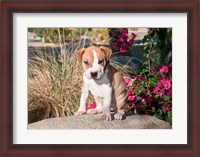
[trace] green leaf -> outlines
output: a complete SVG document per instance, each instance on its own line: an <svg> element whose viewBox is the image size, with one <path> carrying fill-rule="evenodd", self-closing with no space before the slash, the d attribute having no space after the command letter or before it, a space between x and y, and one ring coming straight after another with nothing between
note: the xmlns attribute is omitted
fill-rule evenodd
<svg viewBox="0 0 200 157"><path fill-rule="evenodd" d="M140 89L136 88L134 89L134 93L138 94L139 90Z"/></svg>
<svg viewBox="0 0 200 157"><path fill-rule="evenodd" d="M163 119L163 117L164 116L160 115L160 113L155 113L153 116L159 119Z"/></svg>
<svg viewBox="0 0 200 157"><path fill-rule="evenodd" d="M148 78L149 77L153 75L150 73L147 74Z"/></svg>
<svg viewBox="0 0 200 157"><path fill-rule="evenodd" d="M161 110L159 110L159 115L162 116L163 115L163 111Z"/></svg>
<svg viewBox="0 0 200 157"><path fill-rule="evenodd" d="M169 101L170 99L171 98L167 95L164 95L163 98L165 101Z"/></svg>
<svg viewBox="0 0 200 157"><path fill-rule="evenodd" d="M155 115L154 113L153 117L158 118L156 113Z"/></svg>
<svg viewBox="0 0 200 157"><path fill-rule="evenodd" d="M143 62L143 65L147 65L148 63L147 62Z"/></svg>
<svg viewBox="0 0 200 157"><path fill-rule="evenodd" d="M157 77L151 77L153 78L149 78L150 85L155 86L153 87L157 86L158 82L158 81Z"/></svg>
<svg viewBox="0 0 200 157"><path fill-rule="evenodd" d="M155 113L156 111L155 107L152 107L152 112Z"/></svg>
<svg viewBox="0 0 200 157"><path fill-rule="evenodd" d="M148 86L147 82L144 82L143 84L144 88L147 88Z"/></svg>
<svg viewBox="0 0 200 157"><path fill-rule="evenodd" d="M149 49L149 45L145 45L147 46L144 46L144 50L147 51Z"/></svg>
<svg viewBox="0 0 200 157"><path fill-rule="evenodd" d="M159 101L159 105L160 105L165 103L163 101Z"/></svg>
<svg viewBox="0 0 200 157"><path fill-rule="evenodd" d="M145 58L149 58L149 54L145 51L144 56Z"/></svg>
<svg viewBox="0 0 200 157"><path fill-rule="evenodd" d="M172 123L172 111L168 111L166 118L166 121L170 123L171 125Z"/></svg>
<svg viewBox="0 0 200 157"><path fill-rule="evenodd" d="M168 118L172 118L172 111L168 111Z"/></svg>
<svg viewBox="0 0 200 157"><path fill-rule="evenodd" d="M159 119L162 119L162 116L157 113L153 115L155 117Z"/></svg>
<svg viewBox="0 0 200 157"><path fill-rule="evenodd" d="M143 70L139 73L142 75L149 72L147 69L141 69Z"/></svg>
<svg viewBox="0 0 200 157"><path fill-rule="evenodd" d="M144 93L145 91L145 90L144 86L141 86L140 89L141 93Z"/></svg>

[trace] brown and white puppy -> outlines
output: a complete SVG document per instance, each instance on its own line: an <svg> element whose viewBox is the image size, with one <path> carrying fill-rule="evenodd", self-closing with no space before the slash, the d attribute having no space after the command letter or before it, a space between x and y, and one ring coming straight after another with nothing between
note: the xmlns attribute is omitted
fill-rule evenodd
<svg viewBox="0 0 200 157"><path fill-rule="evenodd" d="M82 65L84 69L83 77L83 81L82 92L80 102L80 106L78 110L74 115L81 115L86 113L86 103L88 96L89 91L91 92L95 99L97 106L95 109L91 109L87 110L87 113L90 114L102 113L101 119L102 118L109 121L111 120L111 116L110 112L111 108L115 110L117 108L117 112L114 116L116 120L121 120L125 112L125 108L127 97L126 87L122 76L115 68L111 66L108 62L112 53L111 49L104 47L93 46L80 50L76 52L76 56L79 61L82 61Z"/></svg>

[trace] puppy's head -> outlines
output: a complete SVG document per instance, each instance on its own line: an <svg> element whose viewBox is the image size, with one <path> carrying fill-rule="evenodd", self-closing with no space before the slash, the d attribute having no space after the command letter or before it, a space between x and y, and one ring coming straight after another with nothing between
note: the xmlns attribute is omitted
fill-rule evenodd
<svg viewBox="0 0 200 157"><path fill-rule="evenodd" d="M95 46L90 46L92 47L85 48L80 50L75 53L77 54L75 54L78 60L82 62L83 67L85 71L86 77L89 79L100 79L103 77L105 68L107 61L109 61L110 57L112 53L111 49L108 49L110 48L99 46L101 47Z"/></svg>

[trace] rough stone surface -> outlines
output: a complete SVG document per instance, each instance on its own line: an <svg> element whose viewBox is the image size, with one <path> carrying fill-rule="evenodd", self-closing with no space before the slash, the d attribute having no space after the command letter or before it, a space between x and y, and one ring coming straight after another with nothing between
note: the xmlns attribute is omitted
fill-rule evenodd
<svg viewBox="0 0 200 157"><path fill-rule="evenodd" d="M144 115L125 115L124 119L120 121L115 120L109 121L102 120L100 119L100 115L83 115L81 116L72 116L60 118L56 118L46 119L38 122L32 123L28 125L28 129L171 129L172 127L169 123L158 119L152 116ZM113 120L113 116L112 114L112 118Z"/></svg>

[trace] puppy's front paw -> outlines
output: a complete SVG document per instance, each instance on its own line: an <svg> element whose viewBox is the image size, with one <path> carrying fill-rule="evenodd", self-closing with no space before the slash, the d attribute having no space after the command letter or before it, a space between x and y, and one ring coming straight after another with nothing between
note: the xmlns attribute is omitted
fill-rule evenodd
<svg viewBox="0 0 200 157"><path fill-rule="evenodd" d="M124 113L118 112L114 115L115 120L122 120L123 114Z"/></svg>
<svg viewBox="0 0 200 157"><path fill-rule="evenodd" d="M79 110L73 114L76 115L74 116L86 114L86 111L83 111Z"/></svg>
<svg viewBox="0 0 200 157"><path fill-rule="evenodd" d="M97 114L98 113L97 109L88 109L87 112L87 114Z"/></svg>
<svg viewBox="0 0 200 157"><path fill-rule="evenodd" d="M110 113L105 114L104 112L100 117L100 119L104 120L111 121L111 117Z"/></svg>

